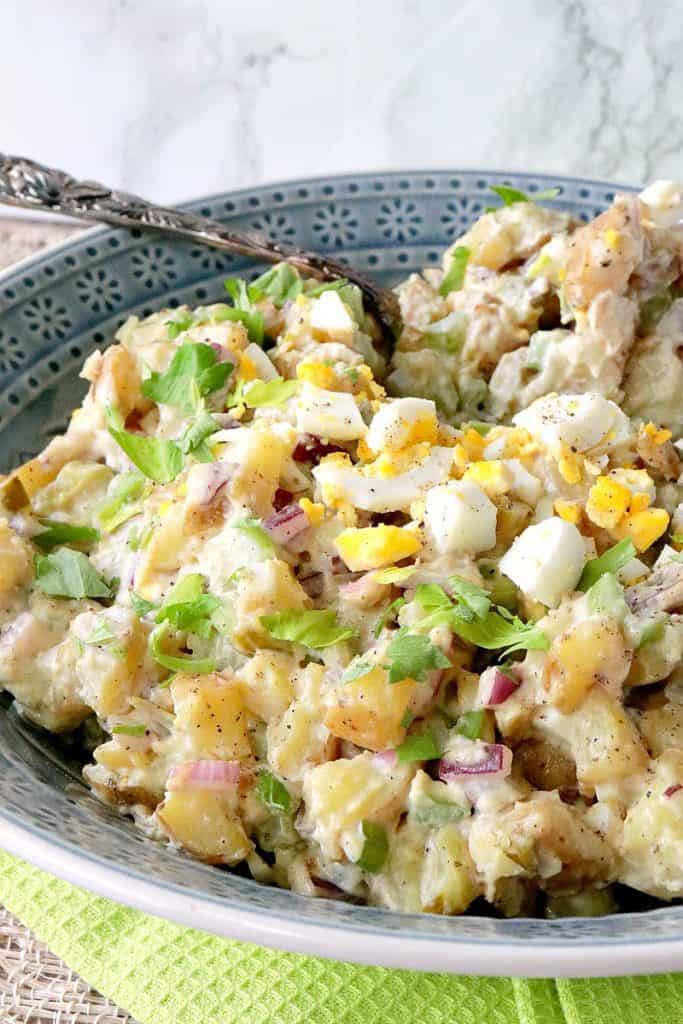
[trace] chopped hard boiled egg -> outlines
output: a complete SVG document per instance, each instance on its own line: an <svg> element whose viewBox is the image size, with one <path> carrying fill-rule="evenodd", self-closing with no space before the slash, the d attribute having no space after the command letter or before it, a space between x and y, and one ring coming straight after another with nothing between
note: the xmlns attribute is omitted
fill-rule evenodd
<svg viewBox="0 0 683 1024"><path fill-rule="evenodd" d="M313 335L324 341L328 340L347 344L352 340L355 329L355 325L349 310L335 290L328 290L313 301L310 314L310 325Z"/></svg>
<svg viewBox="0 0 683 1024"><path fill-rule="evenodd" d="M497 510L482 488L472 481L463 480L434 487L427 494L425 506L425 523L428 535L439 553L464 552L472 554L485 551L495 546Z"/></svg>
<svg viewBox="0 0 683 1024"><path fill-rule="evenodd" d="M627 439L629 432L629 420L615 403L596 393L588 393L573 395L560 395L552 393L538 399L512 419L515 425L522 427L545 444L552 451L558 451L564 445L577 452L586 452L600 445L608 446Z"/></svg>
<svg viewBox="0 0 683 1024"><path fill-rule="evenodd" d="M322 500L329 505L347 502L361 510L375 512L386 512L408 509L413 502L420 498L431 488L448 478L453 456L451 448L434 447L414 468L390 477L367 475L347 462L330 459L323 460L312 472L321 490Z"/></svg>
<svg viewBox="0 0 683 1024"><path fill-rule="evenodd" d="M381 568L418 553L420 546L419 539L407 529L395 526L382 524L373 527L345 529L335 540L335 547L350 570L354 572Z"/></svg>
<svg viewBox="0 0 683 1024"><path fill-rule="evenodd" d="M556 607L564 596L572 592L579 580L586 558L586 548L583 539L575 525L555 515L525 529L501 560L499 566L501 572L515 583L524 594L550 607Z"/></svg>
<svg viewBox="0 0 683 1024"><path fill-rule="evenodd" d="M365 436L367 429L354 398L350 393L325 390L307 382L303 382L296 407L296 422L299 431L328 439L344 441L357 440Z"/></svg>
<svg viewBox="0 0 683 1024"><path fill-rule="evenodd" d="M429 399L411 398L402 398L383 404L371 421L365 441L371 450L377 453L387 449L391 451L426 441L432 443L436 441L438 427L435 403Z"/></svg>

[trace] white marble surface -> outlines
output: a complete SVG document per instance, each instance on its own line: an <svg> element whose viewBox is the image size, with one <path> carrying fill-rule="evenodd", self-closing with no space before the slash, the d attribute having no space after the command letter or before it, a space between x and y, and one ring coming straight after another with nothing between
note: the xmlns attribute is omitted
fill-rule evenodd
<svg viewBox="0 0 683 1024"><path fill-rule="evenodd" d="M166 201L266 181L338 171L408 167L484 166L548 170L638 183L653 176L682 176L683 108L683 11L681 0L351 0L338 4L316 0L100 0L3 0L2 33L0 149L21 153Z"/></svg>

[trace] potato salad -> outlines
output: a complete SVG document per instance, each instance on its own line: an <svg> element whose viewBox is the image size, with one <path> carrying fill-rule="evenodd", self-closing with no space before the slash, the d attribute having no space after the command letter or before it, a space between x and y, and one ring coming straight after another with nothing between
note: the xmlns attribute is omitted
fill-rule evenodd
<svg viewBox="0 0 683 1024"><path fill-rule="evenodd" d="M442 267L413 275L397 289L402 321L393 352L387 351L355 285L307 280L283 263L250 281L227 280L225 302L195 309L180 306L122 324L112 345L89 356L81 372L90 388L64 434L0 482L0 681L24 717L48 731L81 737L89 787L155 837L192 856L301 893L413 912L557 916L614 913L633 889L663 902L683 897L683 465L683 185L658 181L639 195L625 194L587 225L505 185L494 188L493 206L445 254Z"/></svg>

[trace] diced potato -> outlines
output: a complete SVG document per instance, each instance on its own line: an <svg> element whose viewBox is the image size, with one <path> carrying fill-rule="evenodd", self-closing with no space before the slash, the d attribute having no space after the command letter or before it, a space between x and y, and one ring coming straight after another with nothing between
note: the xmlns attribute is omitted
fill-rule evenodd
<svg viewBox="0 0 683 1024"><path fill-rule="evenodd" d="M276 648L287 645L272 638L260 621L261 616L287 610L304 610L310 603L310 599L296 579L289 565L279 559L271 559L251 566L239 576L236 591L235 613L236 619L232 639L233 645L245 653L250 654L262 647Z"/></svg>
<svg viewBox="0 0 683 1024"><path fill-rule="evenodd" d="M597 684L607 688L616 696L620 695L622 685L629 671L631 651L627 647L619 625L614 619L605 616L581 621L554 639L545 669L550 701L567 714L580 706L589 690Z"/></svg>
<svg viewBox="0 0 683 1024"><path fill-rule="evenodd" d="M326 712L325 723L334 736L348 740L362 747L377 751L396 746L405 739L406 729L400 724L417 686L413 680L406 679L392 685L388 683L386 671L378 665L365 675L340 686L336 693L336 704Z"/></svg>
<svg viewBox="0 0 683 1024"><path fill-rule="evenodd" d="M578 781L581 788L589 792L602 783L617 781L644 769L647 762L647 755L637 730L619 702L599 686L594 686L589 692L578 710L568 714L563 714L549 706L536 713L534 727L549 738L565 742L575 762Z"/></svg>
<svg viewBox="0 0 683 1024"><path fill-rule="evenodd" d="M6 520L0 520L0 594L5 595L17 586L26 583L32 576L32 560L29 547L9 526Z"/></svg>
<svg viewBox="0 0 683 1024"><path fill-rule="evenodd" d="M423 910L421 887L428 830L427 826L414 823L407 819L389 838L389 854L383 871L368 878L371 902L392 910L417 913Z"/></svg>
<svg viewBox="0 0 683 1024"><path fill-rule="evenodd" d="M627 681L627 686L640 686L666 679L683 659L683 621L668 620L663 623L661 635L651 642L643 645L635 653Z"/></svg>
<svg viewBox="0 0 683 1024"><path fill-rule="evenodd" d="M333 756L338 742L330 734L323 721L322 690L325 674L324 665L310 663L304 668L293 673L291 682L295 698L282 715L272 718L267 725L265 737L268 762L274 771L290 782L300 782L311 766L319 764Z"/></svg>
<svg viewBox="0 0 683 1024"><path fill-rule="evenodd" d="M656 757L660 755L668 748L674 748L683 751L683 705L675 703L668 703L663 706L650 708L646 710L633 713L639 729L651 754Z"/></svg>
<svg viewBox="0 0 683 1024"><path fill-rule="evenodd" d="M247 857L252 850L252 846L237 815L233 800L226 794L205 789L192 789L188 787L168 792L164 801L156 811L157 819L173 840L186 849L194 856L209 863L235 864Z"/></svg>
<svg viewBox="0 0 683 1024"><path fill-rule="evenodd" d="M149 540L141 554L140 562L136 571L136 590L141 596L153 599L159 596L153 588L159 581L159 575L177 571L183 563L183 550L187 540L183 528L184 515L182 505L170 508L159 525L155 527Z"/></svg>
<svg viewBox="0 0 683 1024"><path fill-rule="evenodd" d="M345 848L357 847L361 824L364 819L386 824L394 821L404 803L414 770L412 765L397 764L387 770L374 762L371 754L367 752L352 758L330 761L320 765L308 772L304 779L303 789L308 823L312 830L312 838L319 843L325 855L334 858L340 858Z"/></svg>
<svg viewBox="0 0 683 1024"><path fill-rule="evenodd" d="M427 841L420 889L421 909L428 912L444 914L458 914L463 913L480 892L476 881L474 866L468 850L467 842L461 834L456 824L450 823L431 834Z"/></svg>
<svg viewBox="0 0 683 1024"><path fill-rule="evenodd" d="M86 612L79 615L72 621L69 642L76 642L78 653L75 665L75 673L79 684L78 691L83 701L101 717L123 713L129 708L131 698L139 693L142 679L140 670L144 662L147 643L147 634L132 611L115 606L105 613ZM113 640L100 644L89 642L89 638L102 626L114 634Z"/></svg>
<svg viewBox="0 0 683 1024"><path fill-rule="evenodd" d="M120 345L112 345L99 358L87 364L87 377L92 383L90 396L103 410L109 407L117 410L124 419L140 404L144 404L140 390L141 379L138 359L127 349Z"/></svg>
<svg viewBox="0 0 683 1024"><path fill-rule="evenodd" d="M162 764L156 761L152 750L140 750L126 743L125 737L119 736L101 745L94 752L95 764L84 766L84 775L87 781L105 802L118 805L131 805L140 803L152 808L156 807L163 797L165 772Z"/></svg>
<svg viewBox="0 0 683 1024"><path fill-rule="evenodd" d="M558 793L533 793L528 800L518 802L509 808L477 814L473 819L469 840L469 849L479 874L486 880L486 899L495 899L498 880L503 877L526 876L537 879L540 886L553 891L577 891L585 887L586 882L612 881L615 870L613 854L606 840L588 825L581 810L562 802Z"/></svg>
<svg viewBox="0 0 683 1024"><path fill-rule="evenodd" d="M624 822L622 855L623 865L618 879L637 889L666 900L683 897L683 791L680 787L683 779L683 750L667 750L653 765L653 770L647 779L641 796L630 808Z"/></svg>
<svg viewBox="0 0 683 1024"><path fill-rule="evenodd" d="M266 722L283 714L294 698L294 688L292 678L297 666L296 659L284 652L270 651L258 651L240 671L239 677L244 689L245 706L250 713Z"/></svg>
<svg viewBox="0 0 683 1024"><path fill-rule="evenodd" d="M234 505L246 509L252 516L267 517L272 511L273 497L278 486L285 452L284 444L273 431L262 429L245 428L232 431L230 439L227 443L227 449L221 458L236 463L237 468L229 484L230 496Z"/></svg>
<svg viewBox="0 0 683 1024"><path fill-rule="evenodd" d="M184 737L184 758L236 760L251 758L252 752L242 689L236 681L230 681L217 674L194 676L179 674L170 685L176 712L175 731Z"/></svg>
<svg viewBox="0 0 683 1024"><path fill-rule="evenodd" d="M77 511L79 522L83 521L85 511L89 505L100 499L112 477L112 471L105 465L94 462L72 461L59 470L53 481L34 494L31 502L33 510L37 515L48 517L58 514L72 514Z"/></svg>

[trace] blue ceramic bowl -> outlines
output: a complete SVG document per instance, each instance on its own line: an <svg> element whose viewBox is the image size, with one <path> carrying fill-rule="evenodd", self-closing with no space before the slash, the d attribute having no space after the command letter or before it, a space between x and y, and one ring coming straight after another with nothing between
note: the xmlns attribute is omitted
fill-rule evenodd
<svg viewBox="0 0 683 1024"><path fill-rule="evenodd" d="M206 930L292 950L383 965L480 974L575 975L630 973L683 968L683 907L590 920L570 919L555 921L402 914L327 900L314 900L272 888L204 864L144 837L127 819L92 798L63 749L21 722L6 701L0 700L0 845L60 876L137 908ZM242 258L146 234L96 229L13 268L0 277L0 469L5 472L41 449L60 430L86 389L76 375L87 353L107 343L120 323L131 314L143 316L164 306L218 301L225 275L253 276L263 269ZM286 183L215 196L189 204L188 208L244 229L252 229L311 249L338 254L390 285L412 272L439 262L443 249L473 221L491 200L489 185L503 181L530 193L558 185L562 192L550 205L589 220L613 199L614 186L596 181L474 170L356 175Z"/></svg>

